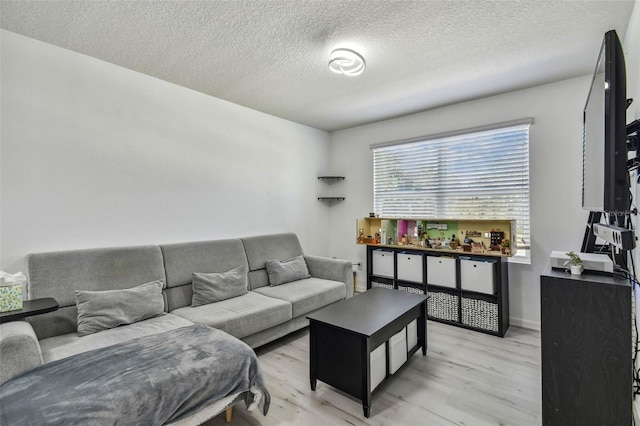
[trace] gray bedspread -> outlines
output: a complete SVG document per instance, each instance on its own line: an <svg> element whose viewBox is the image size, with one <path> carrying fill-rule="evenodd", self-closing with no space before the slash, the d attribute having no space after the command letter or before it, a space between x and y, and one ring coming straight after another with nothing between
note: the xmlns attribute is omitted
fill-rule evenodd
<svg viewBox="0 0 640 426"><path fill-rule="evenodd" d="M42 365L4 383L0 388L0 425L40 425L45 424L68 425L74 424L107 425L160 425L196 412L210 403L230 395L245 392L245 401L248 406L257 404L263 414L267 414L271 397L265 387L255 352L243 342L219 330L202 325L193 325L87 352Z"/></svg>

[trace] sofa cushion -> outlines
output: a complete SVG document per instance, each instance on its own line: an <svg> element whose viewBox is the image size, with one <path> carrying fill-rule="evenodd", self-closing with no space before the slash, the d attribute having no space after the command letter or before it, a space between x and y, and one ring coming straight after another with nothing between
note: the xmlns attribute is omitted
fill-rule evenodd
<svg viewBox="0 0 640 426"><path fill-rule="evenodd" d="M248 267L244 248L240 239L218 240L168 244L160 246L164 260L167 280L167 287L165 291L167 295L168 309L170 311L191 305L193 300L192 281L194 272L203 273L221 273L237 267Z"/></svg>
<svg viewBox="0 0 640 426"><path fill-rule="evenodd" d="M304 257L300 255L287 260L270 260L265 263L266 268L269 278L269 282L271 286L275 286L294 281L309 278L310 276Z"/></svg>
<svg viewBox="0 0 640 426"><path fill-rule="evenodd" d="M224 240L203 241L169 244L165 244L160 246L164 260L168 288L184 285L191 285L193 273L220 273L242 266L248 267L246 256L242 243L239 239L228 239Z"/></svg>
<svg viewBox="0 0 640 426"><path fill-rule="evenodd" d="M129 325L106 330L85 336L80 337L76 332L47 338L40 341L40 345L44 362L48 362L74 355L79 353L101 348L133 339L139 337L155 334L182 327L193 325L193 323L179 316L170 314L166 314Z"/></svg>
<svg viewBox="0 0 640 426"><path fill-rule="evenodd" d="M253 291L269 297L291 302L293 319L346 297L346 288L344 283L340 282L315 278L311 278L292 282L273 287L263 287Z"/></svg>
<svg viewBox="0 0 640 426"><path fill-rule="evenodd" d="M78 309L77 331L79 336L83 336L104 330L141 321L164 313L164 299L162 293L164 283L160 281L154 281L131 288L120 290L92 291L75 291L76 302Z"/></svg>
<svg viewBox="0 0 640 426"><path fill-rule="evenodd" d="M253 290L260 287L269 285L268 277L265 267L266 261L276 259L289 259L303 254L302 248L296 234L292 233L285 233L241 238L243 244L249 266L249 289Z"/></svg>
<svg viewBox="0 0 640 426"><path fill-rule="evenodd" d="M172 313L193 322L208 325L222 330L238 338L244 337L292 319L292 308L290 303L280 299L272 298L259 294L250 291L244 295L214 303L195 307L185 307L174 310Z"/></svg>
<svg viewBox="0 0 640 426"><path fill-rule="evenodd" d="M165 272L161 250L158 246L137 246L93 249L87 249L31 254L27 256L28 290L28 299L54 297L59 304L61 310L51 313L30 317L29 321L40 339L77 331L76 316L75 289L98 291L129 288L156 280L165 280ZM63 321L57 321L62 315Z"/></svg>
<svg viewBox="0 0 640 426"><path fill-rule="evenodd" d="M193 289L192 306L194 307L216 302L243 295L247 292L247 268L243 266L229 270L230 271L219 273L193 273L193 280L192 285Z"/></svg>

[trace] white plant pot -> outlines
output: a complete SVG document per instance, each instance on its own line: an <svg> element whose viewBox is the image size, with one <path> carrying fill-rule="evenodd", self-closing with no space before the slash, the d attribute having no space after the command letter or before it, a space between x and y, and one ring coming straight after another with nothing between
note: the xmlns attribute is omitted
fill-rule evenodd
<svg viewBox="0 0 640 426"><path fill-rule="evenodd" d="M581 275L583 271L583 265L570 265L570 268L571 274L576 275Z"/></svg>

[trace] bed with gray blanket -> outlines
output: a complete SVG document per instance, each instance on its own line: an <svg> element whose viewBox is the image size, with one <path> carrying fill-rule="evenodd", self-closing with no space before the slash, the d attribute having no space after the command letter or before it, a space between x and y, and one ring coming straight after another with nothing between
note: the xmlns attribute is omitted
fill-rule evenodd
<svg viewBox="0 0 640 426"><path fill-rule="evenodd" d="M105 348L85 352L45 364L11 379L0 386L0 425L51 425L88 424L97 425L136 424L159 425L173 422L189 416L211 403L233 395L242 395L249 410L258 407L266 416L271 398L264 384L256 355L248 345L224 332L204 325L193 325L131 340Z"/></svg>

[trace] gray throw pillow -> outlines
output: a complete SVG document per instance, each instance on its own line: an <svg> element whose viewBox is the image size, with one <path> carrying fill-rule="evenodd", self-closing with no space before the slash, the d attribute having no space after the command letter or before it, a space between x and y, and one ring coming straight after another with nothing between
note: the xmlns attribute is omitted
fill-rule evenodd
<svg viewBox="0 0 640 426"><path fill-rule="evenodd" d="M221 273L193 273L192 286L193 292L192 303L192 307L208 304L240 296L247 293L248 281L247 274L248 272L247 267L243 266Z"/></svg>
<svg viewBox="0 0 640 426"><path fill-rule="evenodd" d="M310 276L303 254L284 261L274 260L266 261L265 264L268 275L270 286L275 286L286 283L303 279L309 278Z"/></svg>
<svg viewBox="0 0 640 426"><path fill-rule="evenodd" d="M78 335L82 336L133 323L164 314L164 299L162 294L163 282L158 280L127 289L99 291L75 291L76 304L78 309L77 326Z"/></svg>

